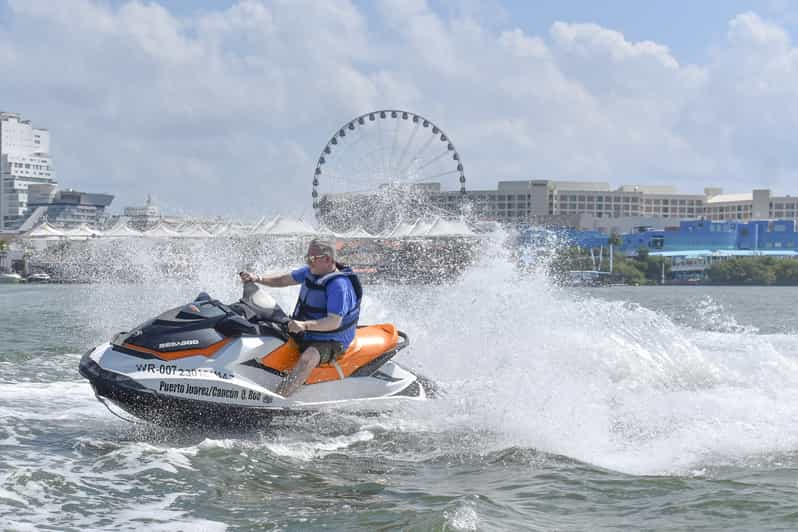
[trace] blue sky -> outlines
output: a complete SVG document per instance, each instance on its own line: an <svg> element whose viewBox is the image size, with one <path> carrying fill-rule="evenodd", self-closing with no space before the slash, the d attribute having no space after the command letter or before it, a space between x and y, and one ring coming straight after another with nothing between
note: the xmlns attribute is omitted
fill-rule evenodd
<svg viewBox="0 0 798 532"><path fill-rule="evenodd" d="M499 179L585 179L620 184L670 184L687 193L718 185L733 193L766 186L778 193L798 193L798 51L794 46L798 7L785 0L760 1L578 2L395 0L274 0L137 2L125 0L0 0L0 70L16 74L0 85L0 105L50 129L57 173L63 186L117 194L116 208L142 202L148 191L167 209L250 216L306 211L313 168L329 134L352 117L377 108L403 108L428 116L445 128L461 152L471 188L493 188Z"/></svg>

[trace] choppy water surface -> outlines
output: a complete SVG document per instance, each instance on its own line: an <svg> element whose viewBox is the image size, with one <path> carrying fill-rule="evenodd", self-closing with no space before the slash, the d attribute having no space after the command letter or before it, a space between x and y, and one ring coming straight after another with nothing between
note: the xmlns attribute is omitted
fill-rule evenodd
<svg viewBox="0 0 798 532"><path fill-rule="evenodd" d="M363 321L394 321L411 336L412 344L398 359L439 382L447 392L445 398L366 418L348 414L292 420L259 432L206 434L126 424L100 406L76 370L81 353L117 332L205 290L224 300L237 299L236 263L221 260L197 282L169 282L155 278L148 285L0 285L0 528L14 530L232 530L401 529L424 530L792 529L798 526L798 330L794 308L797 289L719 288L623 288L586 291L555 289L541 276L519 277L504 260L487 260L450 286L368 286ZM296 292L283 289L274 293L288 309Z"/></svg>

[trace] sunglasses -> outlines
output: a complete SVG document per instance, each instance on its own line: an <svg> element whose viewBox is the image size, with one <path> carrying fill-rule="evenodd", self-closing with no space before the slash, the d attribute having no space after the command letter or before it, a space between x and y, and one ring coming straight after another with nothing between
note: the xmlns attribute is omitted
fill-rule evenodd
<svg viewBox="0 0 798 532"><path fill-rule="evenodd" d="M321 255L307 255L306 258L307 263L311 263L316 261L325 257L329 257L329 255L323 254Z"/></svg>

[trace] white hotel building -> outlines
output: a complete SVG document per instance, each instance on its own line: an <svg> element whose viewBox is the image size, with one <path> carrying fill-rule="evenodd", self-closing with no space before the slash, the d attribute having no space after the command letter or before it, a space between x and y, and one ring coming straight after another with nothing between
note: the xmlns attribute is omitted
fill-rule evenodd
<svg viewBox="0 0 798 532"><path fill-rule="evenodd" d="M50 136L46 129L34 128L29 120L24 120L16 113L0 112L0 231L14 228L22 222L27 214L29 199L36 200L49 197L54 193L57 185L50 152Z"/></svg>

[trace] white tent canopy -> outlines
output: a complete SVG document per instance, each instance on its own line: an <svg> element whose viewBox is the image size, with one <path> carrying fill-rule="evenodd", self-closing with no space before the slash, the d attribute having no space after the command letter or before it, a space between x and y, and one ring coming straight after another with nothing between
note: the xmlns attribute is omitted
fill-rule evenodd
<svg viewBox="0 0 798 532"><path fill-rule="evenodd" d="M198 225L184 225L179 232L179 236L186 238L207 238L212 236L210 232Z"/></svg>
<svg viewBox="0 0 798 532"><path fill-rule="evenodd" d="M167 227L160 222L153 227L143 232L143 236L151 238L161 238L180 237L179 233Z"/></svg>
<svg viewBox="0 0 798 532"><path fill-rule="evenodd" d="M277 236L298 236L317 235L318 231L300 219L288 218L279 215L265 224L259 224L253 231L254 234L259 234Z"/></svg>
<svg viewBox="0 0 798 532"><path fill-rule="evenodd" d="M69 229L64 230L63 232L69 239L74 240L83 240L94 237L102 236L102 232L89 228L87 225L83 224L75 228Z"/></svg>
<svg viewBox="0 0 798 532"><path fill-rule="evenodd" d="M412 223L405 222L401 222L391 231L386 231L381 233L380 237L387 238L415 238L438 237L457 237L474 236L475 234L463 219L456 220L444 219L436 216L434 219L427 220L419 219Z"/></svg>
<svg viewBox="0 0 798 532"><path fill-rule="evenodd" d="M374 236L361 227L358 227L342 233L336 233L335 236L339 238L350 238L348 239L357 238L374 238Z"/></svg>
<svg viewBox="0 0 798 532"><path fill-rule="evenodd" d="M84 240L95 237L125 238L146 236L152 238L195 238L230 237L252 235L285 236L283 237L325 235L341 239L398 238L423 238L474 237L475 233L463 219L446 219L438 217L431 219L420 219L413 222L400 222L391 230L386 230L377 235L371 234L361 226L339 233L334 232L324 227L317 229L302 220L278 215L271 219L262 219L252 227L244 225L220 222L206 229L198 223L186 223L177 231L160 222L145 232L135 230L122 220L106 231L102 232L91 228L84 224L73 229L59 229L45 222L40 224L26 234L26 238L54 240L65 238L76 240Z"/></svg>
<svg viewBox="0 0 798 532"><path fill-rule="evenodd" d="M387 236L394 238L399 238L404 237L409 235L411 231L415 224L411 224L406 222L400 222L393 230L389 232Z"/></svg>
<svg viewBox="0 0 798 532"><path fill-rule="evenodd" d="M50 225L46 222L44 222L27 233L26 237L30 238L34 238L55 239L65 237L66 233Z"/></svg>
<svg viewBox="0 0 798 532"><path fill-rule="evenodd" d="M235 233L230 223L222 223L214 226L207 230L214 237L228 236Z"/></svg>
<svg viewBox="0 0 798 532"><path fill-rule="evenodd" d="M315 234L323 237L332 238L338 236L338 233L329 228L325 226L320 226L315 230Z"/></svg>
<svg viewBox="0 0 798 532"><path fill-rule="evenodd" d="M428 229L425 236L432 237L472 236L474 236L474 233L463 220L446 220L438 217Z"/></svg>
<svg viewBox="0 0 798 532"><path fill-rule="evenodd" d="M221 223L207 229L208 233L213 237L243 237L254 234L262 234L254 232L258 229L258 224L252 225L237 223Z"/></svg>
<svg viewBox="0 0 798 532"><path fill-rule="evenodd" d="M267 221L266 217L262 217L252 226L251 233L254 234L265 234L265 232L268 228L271 223L272 223L273 219Z"/></svg>
<svg viewBox="0 0 798 532"><path fill-rule="evenodd" d="M422 236L426 235L429 230L435 222L435 220L431 221L417 220L415 224L408 231L406 236Z"/></svg>
<svg viewBox="0 0 798 532"><path fill-rule="evenodd" d="M82 224L77 228L82 232L88 234L86 235L97 236L103 236L103 231L90 227L86 224Z"/></svg>
<svg viewBox="0 0 798 532"><path fill-rule="evenodd" d="M103 236L111 238L117 238L138 237L142 236L142 232L132 229L125 221L121 221L115 225L111 228L104 232Z"/></svg>

